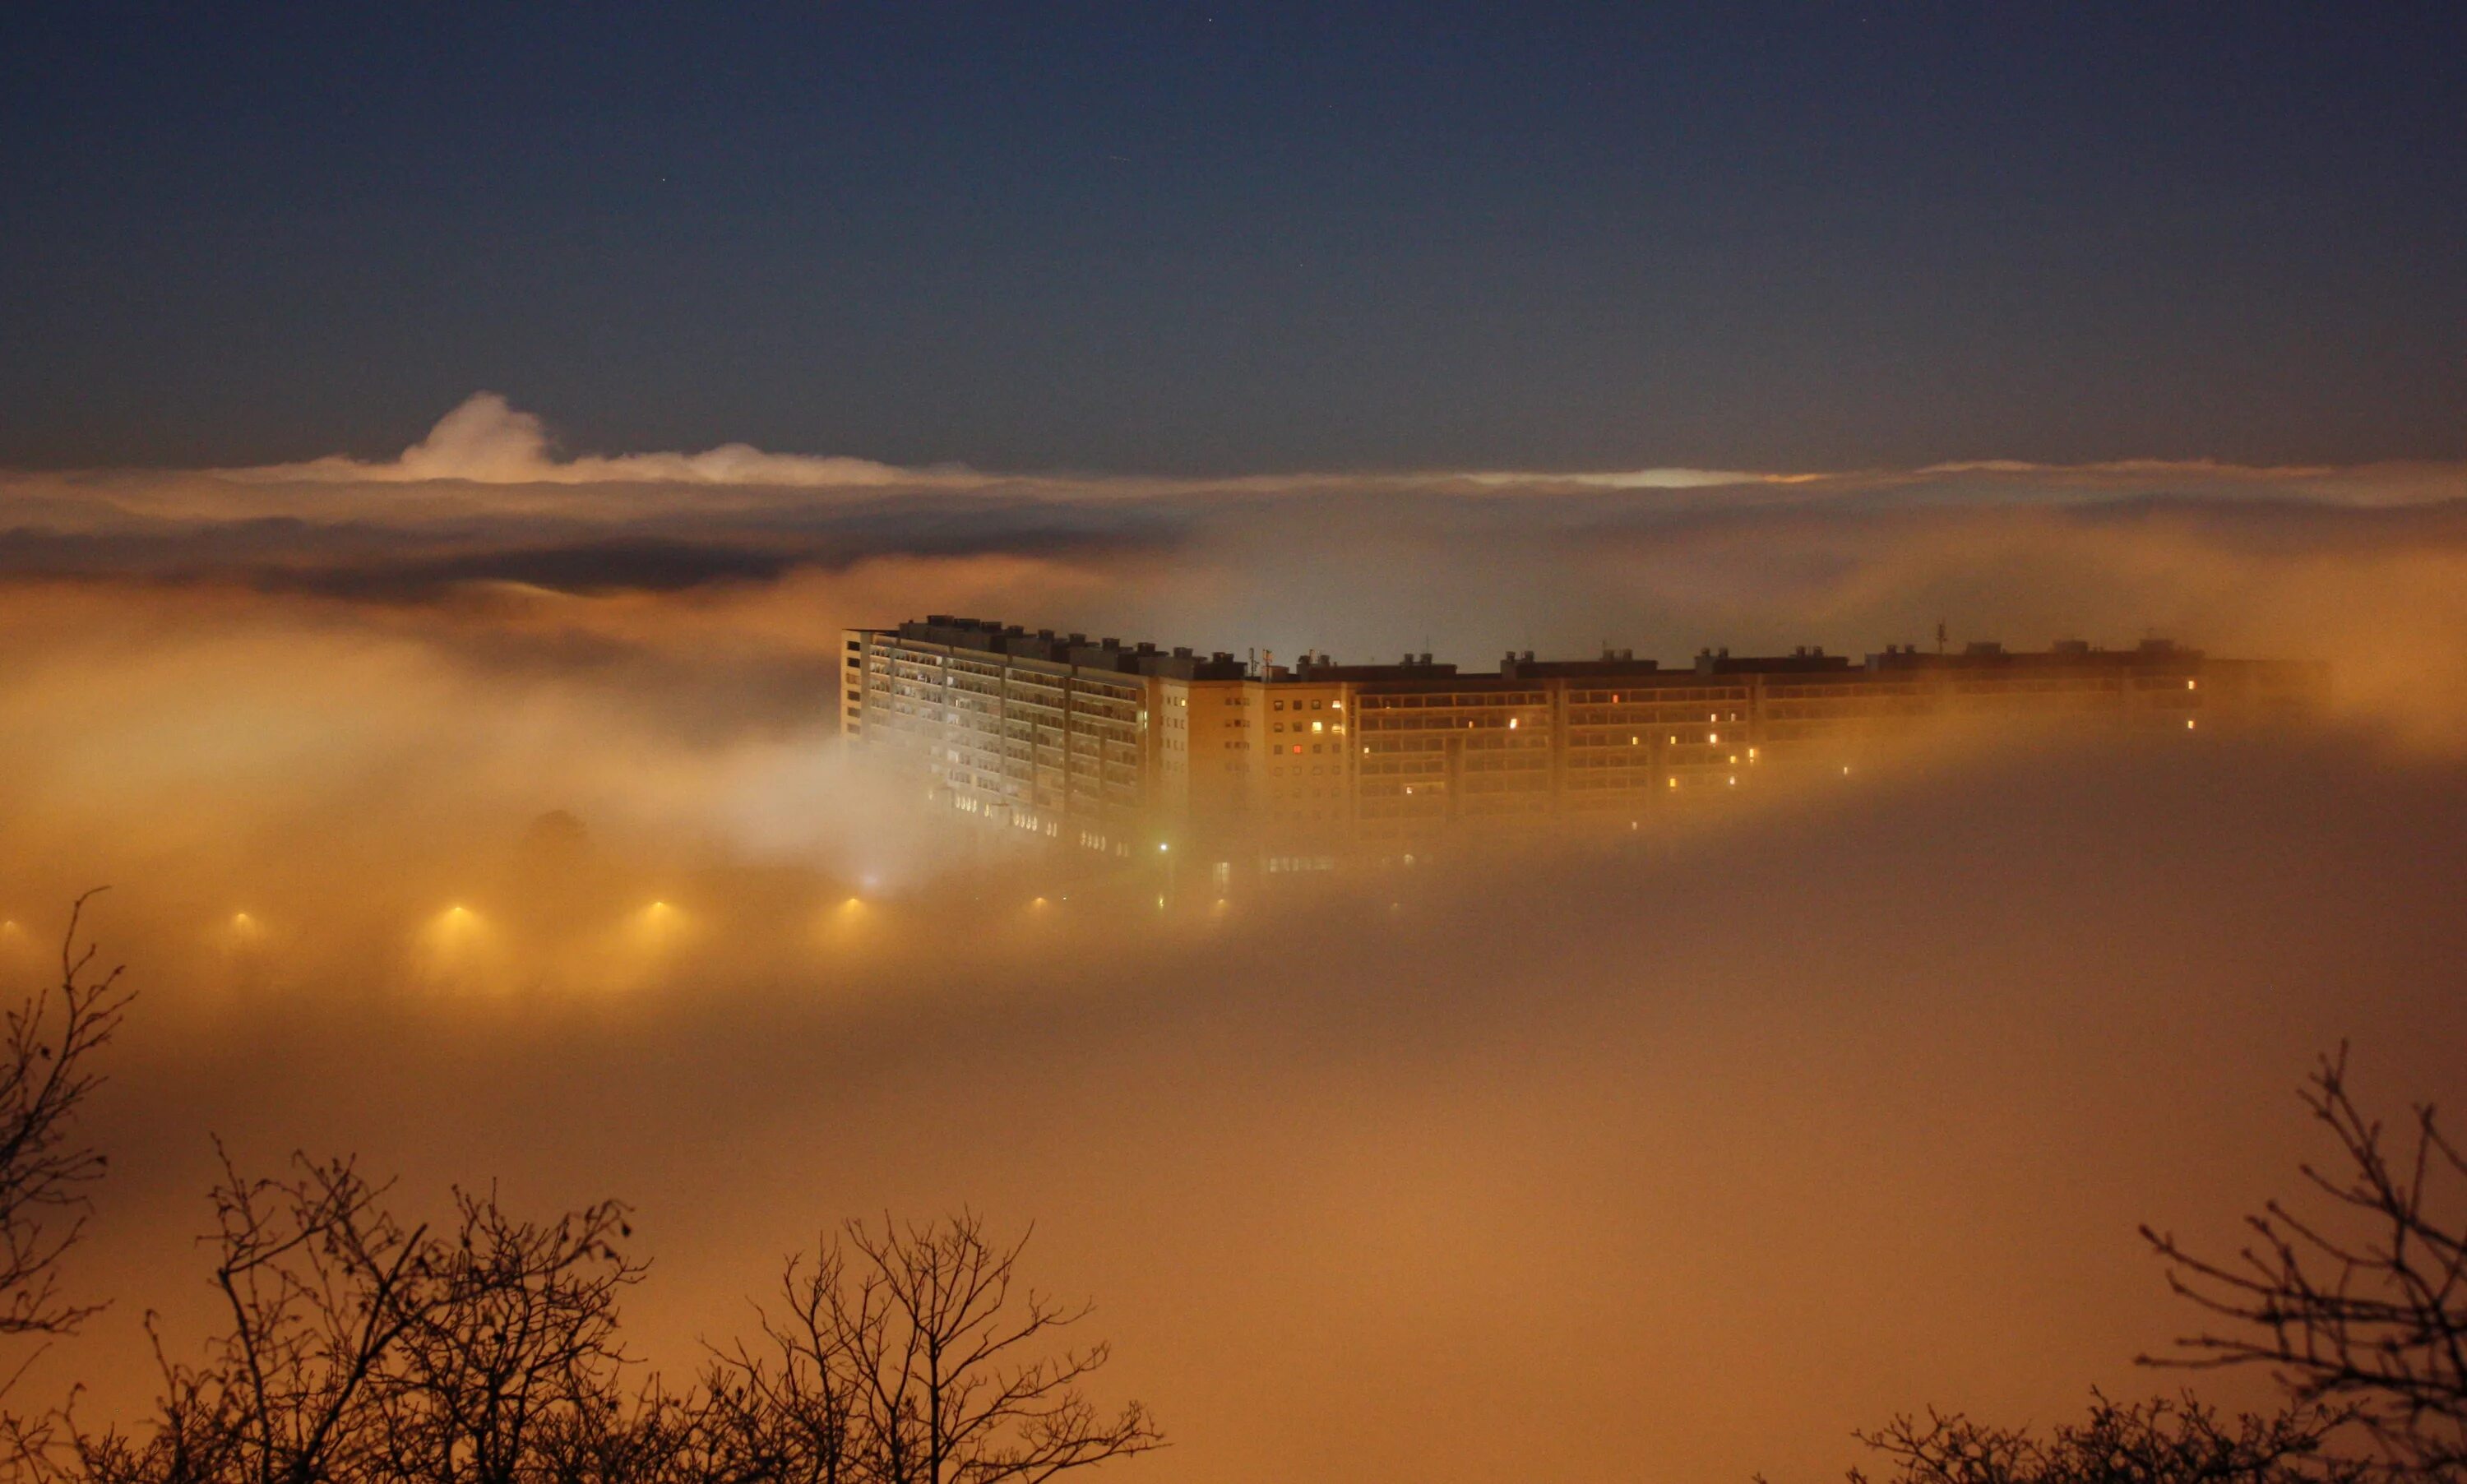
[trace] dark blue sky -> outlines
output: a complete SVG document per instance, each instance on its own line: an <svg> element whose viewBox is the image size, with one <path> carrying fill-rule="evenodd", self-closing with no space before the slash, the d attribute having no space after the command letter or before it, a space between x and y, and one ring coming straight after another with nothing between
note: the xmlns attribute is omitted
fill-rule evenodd
<svg viewBox="0 0 2467 1484"><path fill-rule="evenodd" d="M1209 472L1328 467L1844 466L1968 458L2197 457L2304 461L2467 455L2467 5L2215 6L860 5L126 8L16 3L0 19L0 463L245 462L330 452L392 453L473 389L501 390L587 451L718 443L1007 467Z"/></svg>

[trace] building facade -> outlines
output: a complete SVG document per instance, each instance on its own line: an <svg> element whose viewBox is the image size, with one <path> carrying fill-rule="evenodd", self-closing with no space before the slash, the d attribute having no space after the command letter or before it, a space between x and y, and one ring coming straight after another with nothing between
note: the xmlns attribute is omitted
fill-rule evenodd
<svg viewBox="0 0 2467 1484"><path fill-rule="evenodd" d="M1641 825L1648 811L1729 797L1775 776L1852 769L1869 750L1947 722L2098 724L2174 731L2307 712L2326 698L2326 669L2307 663L2219 659L2157 639L2124 651L2073 642L2032 653L1976 643L1951 654L1892 645L1859 662L1815 650L1755 658L1710 650L1673 669L1620 650L1575 662L1509 653L1495 671L1467 673L1420 654L1388 665L1347 665L1312 654L1288 666L938 615L892 628L846 631L842 722L847 737L914 773L939 801L1011 827L1116 856L1176 848L1245 870L1308 870L1433 849L1466 834L1588 820Z"/></svg>

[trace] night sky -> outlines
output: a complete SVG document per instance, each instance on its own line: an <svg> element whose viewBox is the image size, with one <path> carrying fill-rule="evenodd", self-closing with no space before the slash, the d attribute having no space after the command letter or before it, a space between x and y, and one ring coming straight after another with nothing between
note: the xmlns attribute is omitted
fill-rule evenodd
<svg viewBox="0 0 2467 1484"><path fill-rule="evenodd" d="M2336 462L2467 456L2467 9L2456 5L1558 7L1421 5L898 5L284 8L10 5L0 18L0 465L228 464L397 451L479 388L540 413L574 453L723 443L1004 469L1206 473L1317 469L1911 466L1937 460L2177 458Z"/></svg>

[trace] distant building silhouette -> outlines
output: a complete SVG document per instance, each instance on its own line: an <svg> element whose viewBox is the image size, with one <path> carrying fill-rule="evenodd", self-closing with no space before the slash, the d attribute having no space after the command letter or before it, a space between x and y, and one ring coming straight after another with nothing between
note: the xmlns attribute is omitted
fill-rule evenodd
<svg viewBox="0 0 2467 1484"><path fill-rule="evenodd" d="M1471 828L1588 819L1640 825L1649 812L1734 794L1777 774L1850 770L1865 749L1938 721L2048 719L2175 730L2306 711L2326 695L2325 666L2217 658L2155 638L2125 651L2063 641L2041 653L1973 642L1956 654L1891 645L1861 662L1815 649L1751 658L1709 649L1679 669L1608 648L1596 659L1545 661L1511 651L1493 671L1467 674L1422 652L1390 664L1345 664L1314 653L1283 665L942 615L888 628L846 631L842 722L849 738L911 764L934 795L963 811L1115 856L1180 849L1225 871L1318 869L1353 858L1396 859Z"/></svg>

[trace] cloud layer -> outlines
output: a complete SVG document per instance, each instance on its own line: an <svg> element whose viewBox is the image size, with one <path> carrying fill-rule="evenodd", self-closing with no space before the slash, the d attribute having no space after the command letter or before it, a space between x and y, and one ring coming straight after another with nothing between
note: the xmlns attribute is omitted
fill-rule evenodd
<svg viewBox="0 0 2467 1484"><path fill-rule="evenodd" d="M2063 636L2123 643L2156 631L2217 649L2336 661L2343 697L2380 731L2425 742L2455 736L2467 687L2458 635L2467 631L2467 476L2456 465L2273 468L2142 461L2064 468L2005 461L1895 471L1305 474L1199 482L920 469L741 450L561 458L536 418L482 393L393 461L331 460L249 470L0 475L0 575L18 581L166 581L364 603L438 605L597 629L650 594L693 595L691 606L748 607L839 573L878 597L807 616L814 630L994 603L999 616L1201 645L1367 656L1430 648L1476 664L1509 647L1577 651L1605 641L1675 659L1708 643L1741 648L1816 642L1852 653L1926 637L1942 620L1958 635L2036 644Z"/></svg>
<svg viewBox="0 0 2467 1484"><path fill-rule="evenodd" d="M806 509L819 502L921 492L996 494L1058 502L1439 493L1490 497L1618 493L1657 497L1664 508L1711 509L1755 505L2063 502L2130 499L2263 499L2368 506L2432 504L2467 498L2467 466L2417 462L2336 466L2246 466L2207 461L2124 461L2076 466L1984 460L1903 469L1740 471L1678 467L1595 471L1448 470L1294 472L1193 480L1116 474L995 473L950 465L904 467L853 458L772 453L736 443L699 452L560 455L543 421L494 393L474 393L394 460L367 461L335 455L293 463L202 471L137 470L0 474L0 518L18 528L62 531L113 529L148 519L202 523L287 518L317 525L365 521L406 526L486 515L556 517L600 524Z"/></svg>

